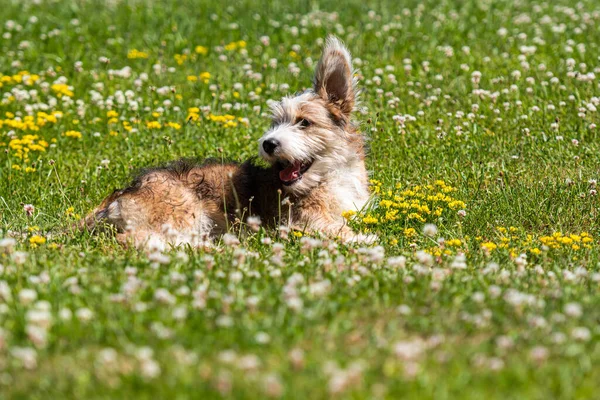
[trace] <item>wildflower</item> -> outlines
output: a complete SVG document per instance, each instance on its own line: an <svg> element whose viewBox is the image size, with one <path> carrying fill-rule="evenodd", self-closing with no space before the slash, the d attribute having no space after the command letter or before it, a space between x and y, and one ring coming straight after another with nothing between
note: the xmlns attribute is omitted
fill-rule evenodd
<svg viewBox="0 0 600 400"><path fill-rule="evenodd" d="M150 121L146 122L146 127L149 129L159 129L163 126L162 125L159 121Z"/></svg>
<svg viewBox="0 0 600 400"><path fill-rule="evenodd" d="M591 336L591 333L589 329L585 327L576 327L571 331L571 335L575 340L582 341L586 342L590 340Z"/></svg>
<svg viewBox="0 0 600 400"><path fill-rule="evenodd" d="M402 256L399 256L395 257L391 257L387 259L387 266L393 269L399 268L401 269L405 268L406 264L406 257Z"/></svg>
<svg viewBox="0 0 600 400"><path fill-rule="evenodd" d="M456 269L466 269L467 267L466 261L466 257L464 254L460 253L455 256L455 257L450 266L451 268Z"/></svg>
<svg viewBox="0 0 600 400"><path fill-rule="evenodd" d="M202 72L199 76L199 78L202 82L206 84L208 83L210 78L211 78L211 74L208 72Z"/></svg>
<svg viewBox="0 0 600 400"><path fill-rule="evenodd" d="M490 252L494 250L498 247L495 243L491 242L485 242L481 244L482 249L488 252Z"/></svg>
<svg viewBox="0 0 600 400"><path fill-rule="evenodd" d="M75 314L78 320L85 323L85 322L89 322L93 317L93 312L88 308L81 308L77 310Z"/></svg>
<svg viewBox="0 0 600 400"><path fill-rule="evenodd" d="M31 217L33 214L35 210L35 207L31 204L25 204L23 207L23 209L28 217Z"/></svg>
<svg viewBox="0 0 600 400"><path fill-rule="evenodd" d="M46 243L46 238L43 237L38 235L33 235L29 240L32 247L37 247L35 246L40 245Z"/></svg>
<svg viewBox="0 0 600 400"><path fill-rule="evenodd" d="M71 87L63 83L52 84L51 88L57 95L59 98L63 96L72 97L74 96L74 94Z"/></svg>
<svg viewBox="0 0 600 400"><path fill-rule="evenodd" d="M250 228L251 229L256 232L258 232L260 228L261 222L261 221L260 217L256 216L251 216L247 218L247 223Z"/></svg>
<svg viewBox="0 0 600 400"><path fill-rule="evenodd" d="M67 321L71 320L72 316L72 311L68 308L61 308L58 314L60 319L64 321Z"/></svg>
<svg viewBox="0 0 600 400"><path fill-rule="evenodd" d="M28 305L32 303L36 300L38 295L36 291L32 289L23 289L19 292L18 296L20 303L24 305Z"/></svg>
<svg viewBox="0 0 600 400"><path fill-rule="evenodd" d="M147 379L153 379L157 377L161 374L161 369L159 364L155 360L151 359L144 359L140 361L140 372L142 376Z"/></svg>
<svg viewBox="0 0 600 400"><path fill-rule="evenodd" d="M175 53L174 58L178 65L183 65L183 64L188 58L189 57L185 54L176 54Z"/></svg>
<svg viewBox="0 0 600 400"><path fill-rule="evenodd" d="M363 223L370 225L371 224L376 224L379 222L377 218L372 216L367 216L363 218Z"/></svg>
<svg viewBox="0 0 600 400"><path fill-rule="evenodd" d="M204 46L199 45L195 47L195 52L198 54L203 55L207 55L208 53L208 48Z"/></svg>
<svg viewBox="0 0 600 400"><path fill-rule="evenodd" d="M48 334L47 330L38 326L32 325L27 325L25 330L28 338L37 348L42 348L46 347Z"/></svg>
<svg viewBox="0 0 600 400"><path fill-rule="evenodd" d="M581 305L577 303L569 303L565 305L564 310L565 314L570 317L577 318L581 317L583 313Z"/></svg>
<svg viewBox="0 0 600 400"><path fill-rule="evenodd" d="M218 317L215 322L217 326L226 328L231 327L232 327L234 322L232 318L230 316L226 315L222 315Z"/></svg>
<svg viewBox="0 0 600 400"><path fill-rule="evenodd" d="M8 254L12 253L17 243L15 239L11 238L2 238L4 239L0 239L0 252L3 252Z"/></svg>
<svg viewBox="0 0 600 400"><path fill-rule="evenodd" d="M154 299L159 303L171 305L176 303L176 297L170 293L167 289L161 288L157 288L154 294Z"/></svg>
<svg viewBox="0 0 600 400"><path fill-rule="evenodd" d="M268 374L263 380L263 384L265 393L268 397L275 398L280 398L283 394L284 388L280 378L274 374Z"/></svg>
<svg viewBox="0 0 600 400"><path fill-rule="evenodd" d="M78 131L73 130L69 130L69 131L64 132L64 136L65 136L77 139L81 139L82 137L82 133Z"/></svg>
<svg viewBox="0 0 600 400"><path fill-rule="evenodd" d="M529 357L534 361L539 363L544 361L548 358L549 354L549 353L548 349L542 346L537 346L533 348L532 348L529 353Z"/></svg>
<svg viewBox="0 0 600 400"><path fill-rule="evenodd" d="M401 341L396 343L394 346L394 351L395 355L404 361L411 361L420 358L425 350L425 345L423 341L419 339L413 339L411 340Z"/></svg>
<svg viewBox="0 0 600 400"><path fill-rule="evenodd" d="M403 304L396 308L396 310L400 315L405 316L410 315L412 312L411 308L407 305Z"/></svg>
<svg viewBox="0 0 600 400"><path fill-rule="evenodd" d="M287 241L290 230L290 228L286 226L282 225L283 226L279 226L278 230L280 238ZM275 249L275 244L273 247L274 251Z"/></svg>
<svg viewBox="0 0 600 400"><path fill-rule="evenodd" d="M11 355L20 362L22 366L26 369L31 370L37 368L37 353L35 349L28 347L16 347L16 346L11 349Z"/></svg>
<svg viewBox="0 0 600 400"><path fill-rule="evenodd" d="M434 224L425 224L423 228L423 232L426 236L433 237L433 236L437 235L438 231L437 226Z"/></svg>
<svg viewBox="0 0 600 400"><path fill-rule="evenodd" d="M165 265L170 263L171 259L168 255L164 254L160 251L154 251L148 255L148 261L149 261L153 264L155 268L157 268L161 265Z"/></svg>
<svg viewBox="0 0 600 400"><path fill-rule="evenodd" d="M413 237L417 235L416 230L413 228L405 228L403 232L405 237L409 238Z"/></svg>
<svg viewBox="0 0 600 400"><path fill-rule="evenodd" d="M349 220L355 215L356 215L356 211L354 210L347 210L342 212L341 216L346 219Z"/></svg>
<svg viewBox="0 0 600 400"><path fill-rule="evenodd" d="M224 244L229 247L234 247L239 245L240 243L239 239L236 236L229 233L227 233L223 235L222 239Z"/></svg>
<svg viewBox="0 0 600 400"><path fill-rule="evenodd" d="M432 266L434 260L432 256L424 251L418 251L416 254L417 261L421 264L425 266Z"/></svg>
<svg viewBox="0 0 600 400"><path fill-rule="evenodd" d="M130 49L127 55L128 60L129 59L138 59L140 58L145 59L149 57L149 56L147 52L139 51L136 49Z"/></svg>
<svg viewBox="0 0 600 400"><path fill-rule="evenodd" d="M12 257L15 264L20 265L24 264L27 259L28 254L26 252L18 251L16 253L15 251Z"/></svg>

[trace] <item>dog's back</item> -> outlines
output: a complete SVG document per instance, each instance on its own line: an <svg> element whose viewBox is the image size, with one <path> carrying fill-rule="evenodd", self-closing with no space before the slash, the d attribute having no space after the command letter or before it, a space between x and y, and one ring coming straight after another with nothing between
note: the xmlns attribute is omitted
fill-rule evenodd
<svg viewBox="0 0 600 400"><path fill-rule="evenodd" d="M84 219L83 226L89 229L95 229L107 224L112 226L118 231L117 238L121 243L141 248L188 244L195 247L209 245L211 237L224 233L230 224L251 213L258 215L268 224L274 221L279 188L276 178L276 173L270 169L257 166L250 160L242 164L221 164L210 162L201 165L185 160L180 160L166 166L147 170L142 173L125 189L115 191Z"/></svg>

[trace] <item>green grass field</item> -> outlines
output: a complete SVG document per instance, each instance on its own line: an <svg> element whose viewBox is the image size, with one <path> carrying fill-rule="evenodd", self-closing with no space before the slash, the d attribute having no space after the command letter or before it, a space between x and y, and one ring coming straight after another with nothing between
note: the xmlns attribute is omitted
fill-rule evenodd
<svg viewBox="0 0 600 400"><path fill-rule="evenodd" d="M1 0L0 56L0 398L386 398L448 399L600 398L600 222L596 179L600 179L600 30L600 3L591 0L523 1L312 1L157 1ZM186 157L241 161L257 154L257 140L270 125L267 102L309 87L325 36L336 33L352 51L362 92L356 118L369 141L368 167L372 174L373 207L348 219L354 229L379 235L377 245L348 247L330 240L312 240L295 231L285 240L272 231L235 230L241 245L220 244L210 252L186 248L150 254L120 247L112 236L64 232L115 188L125 186L138 169Z"/></svg>

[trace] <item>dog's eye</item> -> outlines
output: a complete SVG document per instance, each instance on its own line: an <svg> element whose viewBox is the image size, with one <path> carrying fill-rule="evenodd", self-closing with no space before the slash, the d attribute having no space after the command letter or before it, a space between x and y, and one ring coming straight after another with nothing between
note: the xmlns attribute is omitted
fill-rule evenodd
<svg viewBox="0 0 600 400"><path fill-rule="evenodd" d="M311 124L312 123L308 120L306 119L302 119L298 121L298 123L299 125L304 128L310 126Z"/></svg>

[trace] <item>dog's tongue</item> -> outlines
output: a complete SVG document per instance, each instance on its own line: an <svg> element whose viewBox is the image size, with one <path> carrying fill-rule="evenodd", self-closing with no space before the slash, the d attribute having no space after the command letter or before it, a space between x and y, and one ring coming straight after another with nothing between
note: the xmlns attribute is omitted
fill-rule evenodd
<svg viewBox="0 0 600 400"><path fill-rule="evenodd" d="M279 172L279 176L282 182L289 182L294 180L300 177L300 171L302 163L300 162L295 162L295 163Z"/></svg>

